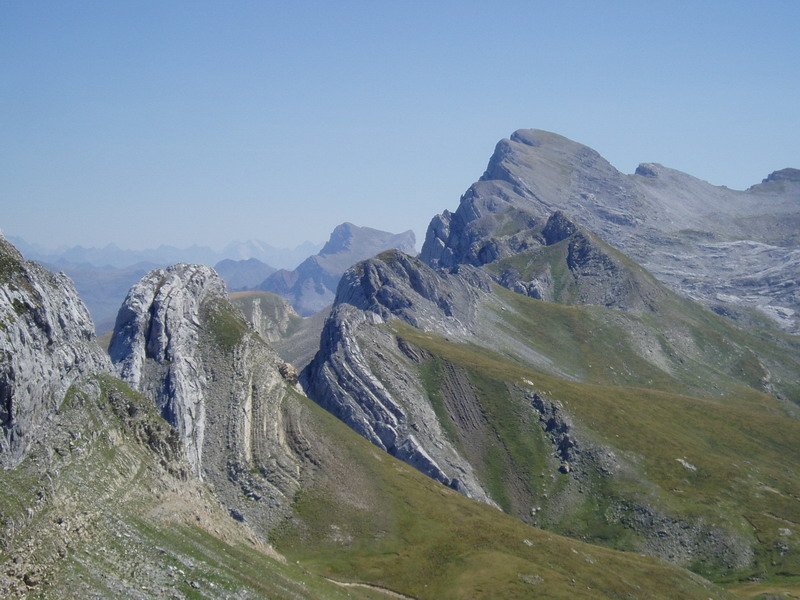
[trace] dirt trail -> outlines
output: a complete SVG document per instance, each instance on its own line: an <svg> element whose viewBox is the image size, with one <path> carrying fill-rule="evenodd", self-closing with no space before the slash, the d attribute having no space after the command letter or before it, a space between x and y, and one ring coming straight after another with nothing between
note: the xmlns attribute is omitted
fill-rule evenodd
<svg viewBox="0 0 800 600"><path fill-rule="evenodd" d="M404 600L416 600L415 598L395 592L386 588L369 584L350 582L343 582L328 578L325 579L341 587L350 588L360 588L367 589L384 594L389 597Z"/></svg>

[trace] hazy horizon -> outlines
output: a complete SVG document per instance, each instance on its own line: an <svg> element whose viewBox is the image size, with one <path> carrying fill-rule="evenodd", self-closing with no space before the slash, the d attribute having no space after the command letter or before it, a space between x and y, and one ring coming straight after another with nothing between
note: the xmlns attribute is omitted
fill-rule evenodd
<svg viewBox="0 0 800 600"><path fill-rule="evenodd" d="M459 3L382 5L363 3L246 4L223 6L212 3L63 4L42 2L0 4L0 180L1 230L35 245L102 247L110 243L135 250L167 245L221 247L234 240L258 239L278 248L291 248L306 240L322 243L335 225L345 221L394 232L412 229L420 246L430 217L445 209L454 210L462 193L481 175L496 143L519 128L548 129L594 148L622 172L632 173L640 162L657 162L716 184L742 190L784 167L800 167L800 83L795 26L800 5L791 1L760 4L712 2L695 5L648 7L630 1L612 4L511 2L498 6Z"/></svg>
<svg viewBox="0 0 800 600"><path fill-rule="evenodd" d="M214 251L221 252L227 247L234 244L247 244L253 242L263 242L277 250L296 250L305 246L322 246L326 240L303 240L291 246L276 246L264 240L251 239L243 240L231 240L220 245L214 245L198 243L183 245L176 245L168 242L158 243L149 246L135 247L122 246L114 241L99 245L87 245L78 243L73 245L62 244L57 246L32 242L26 238L0 228L0 234L11 241L15 239L23 241L31 246L54 253L59 253L65 250L80 247L87 249L103 249L111 247L124 251L136 252L157 249L161 247L169 247L184 248L198 247L207 248Z"/></svg>

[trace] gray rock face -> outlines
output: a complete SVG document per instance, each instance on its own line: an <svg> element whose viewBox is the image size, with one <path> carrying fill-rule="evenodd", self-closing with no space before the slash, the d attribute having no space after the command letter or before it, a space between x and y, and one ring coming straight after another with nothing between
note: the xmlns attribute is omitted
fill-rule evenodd
<svg viewBox="0 0 800 600"><path fill-rule="evenodd" d="M209 266L179 264L169 268L153 270L132 288L119 311L109 352L121 378L155 401L165 418L177 428L183 439L189 461L197 474L201 473L202 454L205 425L205 389L208 385L197 350L200 333L200 310L203 299L209 295L223 296L225 292L224 283Z"/></svg>
<svg viewBox="0 0 800 600"><path fill-rule="evenodd" d="M319 348L319 341L324 322L330 311L328 307L309 317L300 317L286 299L270 292L251 291L230 293L230 300L244 315L255 330L286 361L301 370L309 364Z"/></svg>
<svg viewBox="0 0 800 600"><path fill-rule="evenodd" d="M112 371L110 363L96 342L93 323L86 308L79 298L71 281L64 274L53 274L35 263L25 261L12 245L0 236L0 428L0 465L11 468L22 459L38 428L59 406L68 387L84 374Z"/></svg>
<svg viewBox="0 0 800 600"><path fill-rule="evenodd" d="M547 245L555 244L571 236L578 230L577 226L564 215L561 211L557 211L549 217L545 226L542 231L542 235Z"/></svg>
<svg viewBox="0 0 800 600"><path fill-rule="evenodd" d="M393 248L409 253L414 253L415 237L412 231L395 234L365 227L358 227L350 223L345 223L336 227L332 233L329 240L318 254L307 259L293 271L279 270L260 284L259 289L276 293L288 299L300 315L308 316L317 312L333 302L338 283L344 271L359 261L372 257L382 251Z"/></svg>
<svg viewBox="0 0 800 600"><path fill-rule="evenodd" d="M745 192L716 186L655 163L641 164L633 175L621 174L595 151L558 135L538 130L520 130L498 144L481 179L467 190L454 214L447 211L431 220L420 257L428 264L449 268L457 264L484 265L515 254L531 230L541 226L552 213L562 210L571 220L627 253L665 283L686 294L709 304L721 303L759 308L790 331L800 331L800 308L798 252L800 248L800 189L796 169L779 170Z"/></svg>
<svg viewBox="0 0 800 600"><path fill-rule="evenodd" d="M285 298L268 292L236 292L229 295L231 302L243 313L254 329L265 341L274 342L281 340L299 326L302 320Z"/></svg>
<svg viewBox="0 0 800 600"><path fill-rule="evenodd" d="M437 480L474 498L490 502L468 462L458 454L445 435L421 383L415 375L414 361L391 330L383 324L390 319L397 318L418 328L456 337L466 337L475 323L477 299L487 294L490 279L478 273L465 273L463 277L437 273L415 259L396 251L390 251L357 265L346 272L339 286L336 304L323 329L320 350L301 376L308 395L376 445Z"/></svg>
<svg viewBox="0 0 800 600"><path fill-rule="evenodd" d="M118 310L131 286L147 273L161 265L142 263L123 268L104 266L99 267L88 264L78 264L60 261L56 263L43 263L44 266L53 272L63 272L72 280L81 299L86 305L94 322L97 334L101 335L112 331Z"/></svg>
<svg viewBox="0 0 800 600"><path fill-rule="evenodd" d="M392 250L383 253L373 259L362 262L346 272L337 291L336 306L345 304L380 315L384 320L395 316L422 330L439 332L444 335L459 336L468 332L475 318L475 304L478 296L491 291L491 279L479 270L462 267L451 275L435 272L420 261L401 252Z"/></svg>
<svg viewBox="0 0 800 600"><path fill-rule="evenodd" d="M267 530L287 507L299 484L301 459L292 444L290 416L284 403L294 384L287 384L281 370L290 373L282 361L252 328L227 298L223 281L213 269L200 265L179 264L172 267L153 271L132 288L119 314L110 349L111 356L120 376L133 387L152 399L166 419L178 429L194 474L210 483L222 501L234 507L250 521L258 522Z"/></svg>
<svg viewBox="0 0 800 600"><path fill-rule="evenodd" d="M800 183L800 169L792 168L784 168L786 169L779 170L772 173L762 181L762 184L766 184L772 182L787 182Z"/></svg>

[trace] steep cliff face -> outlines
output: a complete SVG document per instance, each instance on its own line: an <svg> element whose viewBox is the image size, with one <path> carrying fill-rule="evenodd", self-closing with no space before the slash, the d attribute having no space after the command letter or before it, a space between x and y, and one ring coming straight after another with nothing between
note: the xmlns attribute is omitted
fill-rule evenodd
<svg viewBox="0 0 800 600"><path fill-rule="evenodd" d="M537 130L520 130L498 144L483 176L466 191L456 212L445 211L431 220L420 257L428 264L449 268L457 264L485 265L520 253L553 212L562 211L575 223L622 250L671 287L710 305L726 305L732 314L744 307L756 308L790 331L800 331L797 283L800 278L800 192L795 169L780 170L745 192L716 186L655 163L641 164L632 176L620 173L594 150L555 134Z"/></svg>
<svg viewBox="0 0 800 600"><path fill-rule="evenodd" d="M242 514L248 514L257 521L277 518L278 512L270 509L287 507L300 478L300 461L287 433L291 426L284 401L292 390L280 372L282 362L227 299L222 279L210 267L182 264L152 272L132 288L119 314L110 349L112 359L121 377L156 403L164 417L178 429L194 473L212 484L221 498Z"/></svg>
<svg viewBox="0 0 800 600"><path fill-rule="evenodd" d="M12 245L0 236L0 374L0 465L7 467L17 464L23 456L38 428L59 406L67 389L83 374L111 371L110 363L95 341L94 326L86 308L79 298L71 281L63 274L53 274L35 263L25 261Z"/></svg>
<svg viewBox="0 0 800 600"><path fill-rule="evenodd" d="M201 469L205 424L205 391L208 384L198 351L198 343L201 332L201 304L206 297L222 296L225 292L224 284L210 267L180 264L169 268L153 270L132 288L119 311L109 351L121 377L133 387L153 399L165 418L176 426L183 439L189 461L197 474L201 474Z"/></svg>
<svg viewBox="0 0 800 600"><path fill-rule="evenodd" d="M437 273L419 261L397 251L389 251L347 270L338 288L336 304L323 329L320 349L315 358L303 373L302 379L308 395L376 445L437 480L474 498L490 502L471 467L448 440L419 378L414 376L413 356L408 355L387 323L391 318L397 318L415 327L459 338L465 338L475 326L478 299L488 293L490 280L477 273L461 277Z"/></svg>

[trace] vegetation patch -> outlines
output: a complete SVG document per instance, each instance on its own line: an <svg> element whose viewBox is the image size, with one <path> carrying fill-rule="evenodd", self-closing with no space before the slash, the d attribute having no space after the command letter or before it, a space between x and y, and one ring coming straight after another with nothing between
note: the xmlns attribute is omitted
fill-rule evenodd
<svg viewBox="0 0 800 600"><path fill-rule="evenodd" d="M232 352L235 347L241 343L249 328L248 324L240 314L227 302L215 298L204 302L201 308L201 317L211 333L216 344L226 353Z"/></svg>

